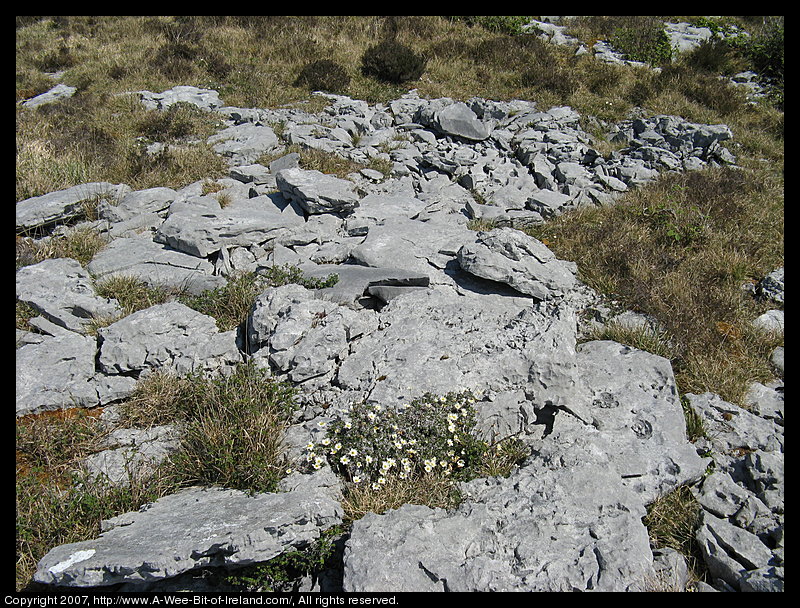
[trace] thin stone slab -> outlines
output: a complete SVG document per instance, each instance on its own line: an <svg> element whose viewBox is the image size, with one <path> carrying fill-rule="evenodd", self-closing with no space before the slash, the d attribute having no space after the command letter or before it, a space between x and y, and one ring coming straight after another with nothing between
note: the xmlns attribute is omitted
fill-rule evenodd
<svg viewBox="0 0 800 608"><path fill-rule="evenodd" d="M177 103L186 103L196 106L201 109L208 111L214 110L223 106L222 102L217 91L210 89L204 89L192 86L183 85L179 85L159 93L155 93L148 91L137 91L144 106L149 109L167 110L171 106Z"/></svg>
<svg viewBox="0 0 800 608"><path fill-rule="evenodd" d="M98 282L111 277L131 277L141 280L149 286L169 289L196 295L208 290L219 288L226 284L226 280L220 276L213 276L214 266L206 260L173 249L166 245L154 242L148 235L117 238L94 256L86 268Z"/></svg>
<svg viewBox="0 0 800 608"><path fill-rule="evenodd" d="M289 492L252 494L230 489L193 487L160 499L136 512L126 513L103 522L103 532L98 538L59 546L47 553L38 565L34 580L41 583L73 587L107 586L122 583L146 583L170 578L197 568L220 566L240 566L266 561L286 551L303 548L319 537L321 531L342 522L342 509L336 498L314 486L300 487Z"/></svg>
<svg viewBox="0 0 800 608"><path fill-rule="evenodd" d="M127 185L117 185L106 182L92 182L74 186L69 188L26 199L17 203L15 208L16 216L16 228L18 232L49 227L57 223L63 223L85 215L84 202L105 197L115 200L121 199L124 194L130 190Z"/></svg>
<svg viewBox="0 0 800 608"><path fill-rule="evenodd" d="M446 106L435 113L433 122L436 129L443 133L456 136L475 141L481 141L487 139L491 133L491 128L482 122L472 110L464 102L458 102Z"/></svg>
<svg viewBox="0 0 800 608"><path fill-rule="evenodd" d="M338 281L334 286L317 290L318 295L337 303L352 306L357 304L374 287L394 287L400 289L410 287L427 287L430 281L429 277L400 269L388 268L377 268L346 264L336 265L332 264L310 265L306 264L300 267L306 277L324 279L333 274L338 275Z"/></svg>
<svg viewBox="0 0 800 608"><path fill-rule="evenodd" d="M69 258L45 259L34 265L24 267L16 271L16 300L30 305L51 321L73 331L85 333L90 323L94 320L119 317L122 311L117 301L97 295L90 274L76 260Z"/></svg>
<svg viewBox="0 0 800 608"><path fill-rule="evenodd" d="M23 102L21 106L28 108L34 108L44 104L51 103L72 97L78 89L64 84L63 84L59 84L46 92L36 96Z"/></svg>

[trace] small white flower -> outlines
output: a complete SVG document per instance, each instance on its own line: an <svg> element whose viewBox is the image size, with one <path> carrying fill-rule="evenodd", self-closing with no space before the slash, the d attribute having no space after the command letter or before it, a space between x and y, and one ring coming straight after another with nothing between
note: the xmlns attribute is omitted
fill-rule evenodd
<svg viewBox="0 0 800 608"><path fill-rule="evenodd" d="M287 468L285 472L288 475L293 473L293 469L289 468Z"/></svg>
<svg viewBox="0 0 800 608"><path fill-rule="evenodd" d="M357 475L353 477L353 482L356 484L360 484L362 480L363 479L359 476Z"/></svg>
<svg viewBox="0 0 800 608"><path fill-rule="evenodd" d="M334 446L333 450L334 452L334 453L339 451L342 447L342 444L337 442Z"/></svg>
<svg viewBox="0 0 800 608"><path fill-rule="evenodd" d="M311 452L314 448L314 444L313 442L309 442L306 446L307 451Z"/></svg>
<svg viewBox="0 0 800 608"><path fill-rule="evenodd" d="M327 423L326 421L322 421L322 420L318 422L318 426L321 428L325 427Z"/></svg>
<svg viewBox="0 0 800 608"><path fill-rule="evenodd" d="M365 460L367 464L371 464L374 460L372 456L370 455L366 455L365 458Z"/></svg>
<svg viewBox="0 0 800 608"><path fill-rule="evenodd" d="M348 453L349 456L354 457L358 456L358 450L354 448L351 448Z"/></svg>
<svg viewBox="0 0 800 608"><path fill-rule="evenodd" d="M344 423L344 428L347 429L351 429L352 427L352 425L350 421L348 421Z"/></svg>
<svg viewBox="0 0 800 608"><path fill-rule="evenodd" d="M322 445L327 446L330 444L330 439L327 437L325 437L325 438L321 440Z"/></svg>
<svg viewBox="0 0 800 608"><path fill-rule="evenodd" d="M345 455L340 458L340 463L347 465L350 461L349 457L346 455Z"/></svg>
<svg viewBox="0 0 800 608"><path fill-rule="evenodd" d="M382 485L386 484L386 480L387 481L385 477L382 476L378 478L378 484Z"/></svg>

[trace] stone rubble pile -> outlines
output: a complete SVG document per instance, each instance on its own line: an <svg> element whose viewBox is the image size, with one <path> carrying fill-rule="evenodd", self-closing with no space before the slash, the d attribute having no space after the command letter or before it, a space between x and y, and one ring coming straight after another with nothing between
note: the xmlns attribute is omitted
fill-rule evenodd
<svg viewBox="0 0 800 608"><path fill-rule="evenodd" d="M324 112L225 107L213 91L180 86L160 94L137 92L145 105L160 110L180 100L219 114L227 124L208 141L230 164L230 177L216 180L229 204L203 192L203 184L133 191L125 185L88 184L18 202L16 230L44 239L88 226L113 239L84 269L72 259L47 260L17 271L17 298L39 313L29 323L41 333L17 332L17 416L68 407L110 406L130 396L138 379L161 368L222 374L247 357L300 387L300 408L285 440L289 456L299 457L306 443L320 439L321 426L360 401L393 407L425 394L469 389L478 394L478 431L489 441L518 433L532 453L508 479L480 479L464 485L466 501L453 512L412 505L356 521L345 547L342 586L347 591L460 590L637 590L649 588L660 575L685 576L686 566L679 554L651 549L642 519L647 505L683 484L693 484L706 514L698 535L717 588L783 589L783 383L752 386L753 414L708 395L688 397L715 432L709 446L688 443L684 416L669 360L609 341L578 344L579 313L600 299L576 278L576 264L558 259L543 243L515 229L585 205L611 205L618 194L667 172L735 163L721 143L733 136L726 125L697 125L669 115L623 122L610 134L627 145L604 159L570 107L542 109L526 101L423 99L414 91L383 105L328 94ZM205 567L247 565L306 544L342 519L339 482L328 468L283 479L282 492L248 495L230 490L192 488L108 521L100 538L55 548L40 562L35 581L77 587L120 585L142 590ZM285 264L298 265L308 277L339 276L336 286L315 290L296 285L267 288L254 300L245 331L220 331L214 319L176 302L157 305L114 321L90 336L89 321L119 316L119 302L98 296L94 286L109 276L135 276L154 286L182 288L194 294L223 285L232 274ZM117 437L87 464L93 473L124 484L131 465L149 466L173 450L180 429L162 428ZM333 153L360 163L381 161L392 168L389 177L367 168L343 179L298 167L298 154L280 157L286 144ZM74 225L81 201L101 195L97 220ZM759 287L782 303L782 269ZM473 219L493 221L495 228L475 233L466 226ZM279 157L267 166L256 162L265 153Z"/></svg>

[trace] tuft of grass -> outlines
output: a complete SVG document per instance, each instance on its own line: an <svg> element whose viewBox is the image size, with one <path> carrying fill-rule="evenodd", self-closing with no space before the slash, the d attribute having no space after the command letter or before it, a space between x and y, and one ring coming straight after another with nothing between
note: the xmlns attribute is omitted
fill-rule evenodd
<svg viewBox="0 0 800 608"><path fill-rule="evenodd" d="M268 370L260 370L251 363L239 365L232 374L209 378L193 375L182 383L183 390L176 403L171 405L176 419L182 426L181 444L178 450L171 458L174 474L180 477L181 483L220 486L252 492L274 492L286 468L283 453L283 433L290 423L296 389L269 376ZM162 390L161 394L170 394L169 390Z"/></svg>
<svg viewBox="0 0 800 608"><path fill-rule="evenodd" d="M107 245L108 240L97 231L91 228L79 226L68 230L63 235L50 237L37 242L24 237L17 237L16 246L16 262L17 268L38 263L45 259L62 258L73 258L85 267L100 250Z"/></svg>
<svg viewBox="0 0 800 608"><path fill-rule="evenodd" d="M128 488L113 488L100 481L91 479L82 468L81 461L97 448L106 431L99 419L99 410L89 411L74 407L74 409L27 416L17 420L16 429L16 590L32 590L31 578L40 559L54 546L92 538L99 534L101 521L124 512L135 510L169 492L172 487L168 477L160 474L134 480Z"/></svg>
<svg viewBox="0 0 800 608"><path fill-rule="evenodd" d="M695 537L695 532L699 523L701 508L688 486L681 486L670 493L660 497L647 507L647 514L643 519L643 523L647 527L651 543L655 547L670 547L682 554L686 558L690 574L690 580L703 580L706 570L703 558Z"/></svg>

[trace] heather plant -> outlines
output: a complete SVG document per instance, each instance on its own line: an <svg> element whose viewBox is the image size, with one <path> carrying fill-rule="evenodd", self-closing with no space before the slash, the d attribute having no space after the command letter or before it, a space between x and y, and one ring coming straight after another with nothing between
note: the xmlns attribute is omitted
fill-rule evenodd
<svg viewBox="0 0 800 608"><path fill-rule="evenodd" d="M365 76L396 84L419 79L424 71L427 61L423 56L416 53L408 46L390 39L368 48L362 56L362 72Z"/></svg>

